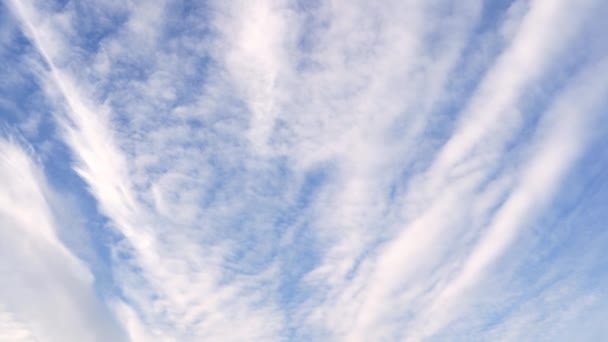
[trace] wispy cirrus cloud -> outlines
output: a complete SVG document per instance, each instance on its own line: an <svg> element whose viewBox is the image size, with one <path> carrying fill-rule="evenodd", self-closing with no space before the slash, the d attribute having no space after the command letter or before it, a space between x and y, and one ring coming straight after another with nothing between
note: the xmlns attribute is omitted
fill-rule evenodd
<svg viewBox="0 0 608 342"><path fill-rule="evenodd" d="M562 194L560 186L572 178L592 146L604 144L597 128L605 124L607 49L601 38L601 16L608 8L599 1L585 0L573 5L562 2L510 1L493 4L474 1L301 2L262 0L237 2L73 2L11 1L6 6L30 43L19 68L28 69L45 98L46 112L52 112L57 134L42 138L69 149L71 157L54 163L70 166L83 182L99 211L84 213L104 223L105 241L92 240L110 253L96 258L104 268L79 260L69 242L49 228L53 248L47 254L86 276L72 284L58 283L55 293L80 285L90 302L109 308L108 316L90 318L90 335L54 335L57 323L47 316L0 306L17 335L21 325L43 324L36 336L52 339L100 340L102 332L127 334L131 340L400 340L532 338L549 321L569 331L566 316L574 319L587 310L603 310L598 289L582 290L584 272L543 289L541 280L520 280L525 269L515 266L548 252L550 247L515 244L549 212ZM77 311L92 306L79 297L66 297ZM9 142L0 149L1 156L24 153ZM42 203L27 210L45 213L58 205ZM32 175L46 170L24 159ZM572 311L556 310L557 303L572 303ZM542 226L536 240L551 233L550 226ZM498 266L507 263L510 274L501 276ZM28 174L14 170L9 172L15 180ZM566 239L567 233L558 229L556 240ZM567 286L568 297L554 299ZM32 176L40 187L46 187L39 176ZM497 278L509 280L500 286L492 282ZM31 121L30 133L42 124Z"/></svg>

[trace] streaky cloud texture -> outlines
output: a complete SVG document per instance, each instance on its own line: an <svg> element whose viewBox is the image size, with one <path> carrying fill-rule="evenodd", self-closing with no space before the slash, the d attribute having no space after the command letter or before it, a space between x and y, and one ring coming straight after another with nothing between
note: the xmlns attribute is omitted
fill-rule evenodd
<svg viewBox="0 0 608 342"><path fill-rule="evenodd" d="M603 1L500 0L316 1L293 0L209 1L6 0L0 7L0 341L596 341L608 338L602 319L608 311L606 262L608 181L608 42L605 38L608 5Z"/></svg>

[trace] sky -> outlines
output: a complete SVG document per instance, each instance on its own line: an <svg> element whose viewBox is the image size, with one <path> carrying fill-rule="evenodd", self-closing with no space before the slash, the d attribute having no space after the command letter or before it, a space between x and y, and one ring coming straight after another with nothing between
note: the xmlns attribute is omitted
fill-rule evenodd
<svg viewBox="0 0 608 342"><path fill-rule="evenodd" d="M608 138L608 2L601 0L377 0L155 0L3 0L0 4L0 341L608 341Z"/></svg>

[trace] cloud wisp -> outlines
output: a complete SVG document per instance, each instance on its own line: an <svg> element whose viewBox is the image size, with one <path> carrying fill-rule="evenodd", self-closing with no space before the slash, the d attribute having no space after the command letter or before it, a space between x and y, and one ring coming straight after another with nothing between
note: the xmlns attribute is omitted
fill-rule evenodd
<svg viewBox="0 0 608 342"><path fill-rule="evenodd" d="M558 208L564 185L590 182L579 170L592 152L608 143L602 135L608 95L608 45L601 38L608 7L598 0L583 0L574 5L561 1L385 1L186 1L68 2L14 0L2 5L12 33L1 37L2 56L18 66L4 73L15 80L30 79L31 85L0 99L2 113L16 112L3 123L8 136L0 144L2 234L7 250L3 270L12 277L0 288L0 328L8 338L47 340L218 341L385 341L534 339L550 321L574 337L572 322L587 310L605 311L599 287L583 288L589 273L563 276L562 287L525 274L525 264L547 265L547 277L560 273L560 260L572 260L565 253L546 260L540 257L558 251L535 243L547 237L566 243L569 233L542 222L552 215L570 215L576 226L599 210L600 195L581 199L589 209L588 215L569 214L568 206ZM78 229L92 241L83 247L68 241L73 227L59 219L67 191L91 205ZM4 104L33 94L44 100L32 105L40 115ZM597 240L572 256L586 257L607 238L594 230ZM572 311L554 310L560 291L567 291L561 304L572 306ZM72 176L80 190L62 188ZM608 160L601 154L595 165L605 167ZM599 323L587 331L602 334ZM61 317L52 313L61 306Z"/></svg>

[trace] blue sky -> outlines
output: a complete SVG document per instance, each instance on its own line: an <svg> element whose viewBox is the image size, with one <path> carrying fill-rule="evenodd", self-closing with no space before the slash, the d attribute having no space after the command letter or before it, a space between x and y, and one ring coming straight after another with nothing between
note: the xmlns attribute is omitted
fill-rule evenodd
<svg viewBox="0 0 608 342"><path fill-rule="evenodd" d="M608 4L603 0L425 1L312 1L284 0L219 1L5 0L0 5L0 341L599 341L608 339L608 267L608 41L605 36Z"/></svg>

